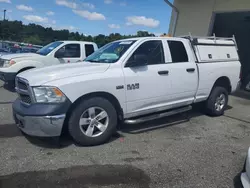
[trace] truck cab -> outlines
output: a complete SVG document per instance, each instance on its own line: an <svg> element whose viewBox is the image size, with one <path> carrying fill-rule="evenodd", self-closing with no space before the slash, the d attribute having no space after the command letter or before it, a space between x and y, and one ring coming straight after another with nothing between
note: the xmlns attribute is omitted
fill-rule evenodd
<svg viewBox="0 0 250 188"><path fill-rule="evenodd" d="M98 49L97 45L91 42L77 41L57 41L51 43L37 51L36 53L24 53L5 55L1 56L0 61L0 79L4 81L4 82L8 82L13 83L17 74L18 74L29 69L35 68L39 68L47 66L68 63L75 63L83 61L84 59Z"/></svg>

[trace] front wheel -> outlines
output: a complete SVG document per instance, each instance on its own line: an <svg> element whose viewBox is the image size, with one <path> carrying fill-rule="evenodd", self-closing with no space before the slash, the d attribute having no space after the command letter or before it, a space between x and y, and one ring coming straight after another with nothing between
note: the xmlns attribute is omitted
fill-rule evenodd
<svg viewBox="0 0 250 188"><path fill-rule="evenodd" d="M214 116L219 116L223 115L228 103L228 92L225 88L217 86L215 87L214 87L207 101L206 102L206 110L209 115Z"/></svg>
<svg viewBox="0 0 250 188"><path fill-rule="evenodd" d="M82 100L76 107L71 114L68 125L69 132L72 137L75 141L81 145L87 146L103 144L109 140L116 129L117 123L117 113L114 107L107 99L99 97L89 98L91 99Z"/></svg>

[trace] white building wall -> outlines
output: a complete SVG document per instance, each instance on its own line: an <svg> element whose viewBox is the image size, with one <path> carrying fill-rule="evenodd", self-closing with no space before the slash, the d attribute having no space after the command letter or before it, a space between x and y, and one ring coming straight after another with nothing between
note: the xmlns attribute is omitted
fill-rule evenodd
<svg viewBox="0 0 250 188"><path fill-rule="evenodd" d="M190 32L194 35L204 36L209 34L209 30L212 18L214 13L219 12L225 12L246 11L250 11L250 0L175 0L174 5L178 8L179 12L179 17L177 21L175 36L186 35ZM171 31L173 26L173 15L171 18L170 27L169 31Z"/></svg>

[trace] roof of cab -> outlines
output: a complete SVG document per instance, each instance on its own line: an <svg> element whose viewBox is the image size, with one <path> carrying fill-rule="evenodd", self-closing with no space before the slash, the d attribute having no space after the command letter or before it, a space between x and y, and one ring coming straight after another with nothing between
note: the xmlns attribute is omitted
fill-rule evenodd
<svg viewBox="0 0 250 188"><path fill-rule="evenodd" d="M93 42L83 41L76 41L64 40L66 41L61 41L59 42L70 43L76 43L83 44L81 43L86 44L97 44Z"/></svg>
<svg viewBox="0 0 250 188"><path fill-rule="evenodd" d="M141 40L152 39L150 40L159 39L175 39L182 40L186 40L188 39L177 37L137 37L135 38L131 38L118 40L121 41L125 41L134 40L138 41L140 40L143 41Z"/></svg>

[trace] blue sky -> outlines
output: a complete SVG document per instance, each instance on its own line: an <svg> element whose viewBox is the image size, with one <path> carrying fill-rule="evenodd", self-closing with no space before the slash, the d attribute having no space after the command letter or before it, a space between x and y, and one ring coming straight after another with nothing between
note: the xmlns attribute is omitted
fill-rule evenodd
<svg viewBox="0 0 250 188"><path fill-rule="evenodd" d="M34 0L0 0L0 6L2 10L7 8L7 14L6 18L10 20L21 20L24 24L33 23L40 24L44 26L51 27L55 29L68 29L72 31L76 31L88 35L107 34L115 32L123 34L134 34L139 30L145 30L157 34L167 33L168 31L171 12L171 8L162 0L44 0L40 1Z"/></svg>

